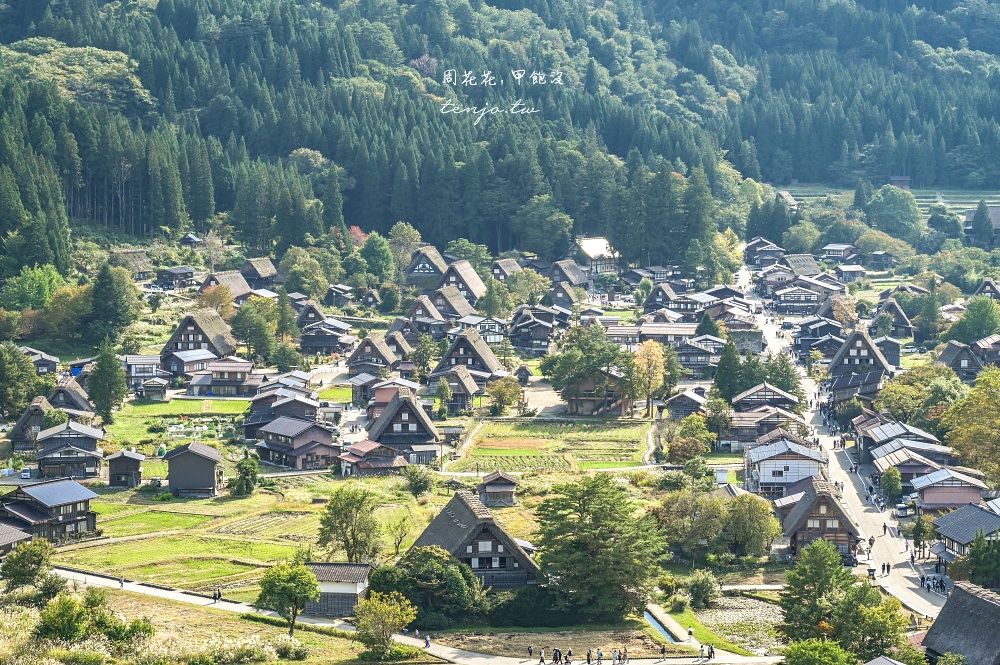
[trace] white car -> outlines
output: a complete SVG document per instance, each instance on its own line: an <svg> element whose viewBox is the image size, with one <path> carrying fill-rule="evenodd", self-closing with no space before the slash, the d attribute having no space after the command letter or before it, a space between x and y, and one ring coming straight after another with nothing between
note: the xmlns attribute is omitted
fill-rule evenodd
<svg viewBox="0 0 1000 665"><path fill-rule="evenodd" d="M23 479L31 479L31 469L28 467L24 467L21 471L20 478Z"/></svg>

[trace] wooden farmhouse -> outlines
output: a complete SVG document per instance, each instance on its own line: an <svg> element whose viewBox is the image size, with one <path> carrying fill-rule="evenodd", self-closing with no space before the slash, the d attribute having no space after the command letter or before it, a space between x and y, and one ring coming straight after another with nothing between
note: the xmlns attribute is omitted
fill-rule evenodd
<svg viewBox="0 0 1000 665"><path fill-rule="evenodd" d="M27 533L33 538L44 538L56 544L96 531L96 513L90 509L90 501L99 496L75 481L68 479L56 479L23 485L0 497L0 523Z"/></svg>
<svg viewBox="0 0 1000 665"><path fill-rule="evenodd" d="M973 384L980 373L984 368L982 361L978 358L969 345L954 340L950 340L935 362L935 365L950 367L964 383Z"/></svg>
<svg viewBox="0 0 1000 665"><path fill-rule="evenodd" d="M430 288L439 282L448 268L448 264L437 249L431 245L426 245L416 250L408 267L404 271L406 282L424 288Z"/></svg>
<svg viewBox="0 0 1000 665"><path fill-rule="evenodd" d="M514 476L506 472L498 470L486 475L476 489L480 500L484 505L492 507L507 507L516 505L516 490L518 482Z"/></svg>
<svg viewBox="0 0 1000 665"><path fill-rule="evenodd" d="M41 376L57 373L59 358L28 346L19 346L20 351L31 360L37 374Z"/></svg>
<svg viewBox="0 0 1000 665"><path fill-rule="evenodd" d="M880 474L884 474L889 468L896 468L899 472L901 477L903 493L908 494L913 491L912 481L917 477L929 474L942 468L942 465L929 459L914 451L904 447L900 447L894 450L888 450L889 446L883 446L872 451L880 453L877 456L873 455L874 465Z"/></svg>
<svg viewBox="0 0 1000 665"><path fill-rule="evenodd" d="M439 377L444 376L456 366L464 366L480 388L484 388L489 381L507 374L505 368L476 329L470 327L457 335L449 348L430 375L432 382L436 381Z"/></svg>
<svg viewBox="0 0 1000 665"><path fill-rule="evenodd" d="M271 259L266 257L247 259L244 263L240 270L240 272L251 289L259 289L270 288L274 284L277 274L277 270Z"/></svg>
<svg viewBox="0 0 1000 665"><path fill-rule="evenodd" d="M262 460L277 465L299 470L329 468L339 452L339 446L335 445L332 432L314 420L305 420L295 417L281 416L257 429L257 435L262 439L257 445L257 450Z"/></svg>
<svg viewBox="0 0 1000 665"><path fill-rule="evenodd" d="M104 456L98 445L104 437L105 431L71 421L39 432L36 438L36 444L39 450L36 456L41 477L50 477L95 478L101 476L101 467Z"/></svg>
<svg viewBox="0 0 1000 665"><path fill-rule="evenodd" d="M889 364L871 337L862 331L855 331L847 339L842 347L832 359L828 369L829 373L833 377L854 373L859 374L881 370L891 376L896 369Z"/></svg>
<svg viewBox="0 0 1000 665"><path fill-rule="evenodd" d="M432 298L433 303L437 309L445 319L453 320L458 320L470 315L475 314L475 309L457 287L453 285L448 285L438 289L434 294Z"/></svg>
<svg viewBox="0 0 1000 665"><path fill-rule="evenodd" d="M669 414L670 419L676 421L681 420L695 413L703 413L707 398L692 391L686 390L675 395L666 400L664 404Z"/></svg>
<svg viewBox="0 0 1000 665"><path fill-rule="evenodd" d="M517 273L522 271L522 267L518 264L516 260L511 258L503 258L495 260L491 265L490 272L493 279L499 281L503 281Z"/></svg>
<svg viewBox="0 0 1000 665"><path fill-rule="evenodd" d="M469 302L473 304L486 293L486 285L468 260L463 259L455 262L448 266L437 287L439 289L449 286L455 286L464 298Z"/></svg>
<svg viewBox="0 0 1000 665"><path fill-rule="evenodd" d="M1000 284L995 280L991 278L985 278L974 293L973 296L986 296L996 300L1000 299Z"/></svg>
<svg viewBox="0 0 1000 665"><path fill-rule="evenodd" d="M785 495L787 486L800 480L811 477L825 478L827 473L828 459L826 452L821 449L810 448L788 441L782 440L777 442L745 450L744 456L746 485L748 490L767 498L781 497Z"/></svg>
<svg viewBox="0 0 1000 665"><path fill-rule="evenodd" d="M401 358L391 351L382 335L372 334L360 342L358 346L347 361L348 373L351 377L365 373L374 376L379 376L384 373L387 375L395 370L401 362Z"/></svg>
<svg viewBox="0 0 1000 665"><path fill-rule="evenodd" d="M440 450L438 443L440 434L427 413L409 388L399 387L396 394L378 417L367 425L369 439L395 450L412 464L427 464L433 462L438 457Z"/></svg>
<svg viewBox="0 0 1000 665"><path fill-rule="evenodd" d="M320 597L307 603L303 614L339 617L354 616L354 609L360 600L366 596L368 587L368 579L373 567L368 564L307 562L306 565L316 577L320 588Z"/></svg>
<svg viewBox="0 0 1000 665"><path fill-rule="evenodd" d="M808 545L817 540L825 540L837 547L841 554L849 554L855 552L860 538L860 531L841 505L839 492L833 484L814 476L799 500L784 519L782 525L784 534L789 540L789 550L797 559Z"/></svg>
<svg viewBox="0 0 1000 665"><path fill-rule="evenodd" d="M161 351L161 361L173 352L201 349L211 351L216 357L220 358L228 356L236 350L236 342L232 335L230 328L215 310L203 309L186 316L177 327Z"/></svg>
<svg viewBox="0 0 1000 665"><path fill-rule="evenodd" d="M107 457L109 486L135 488L142 484L142 464L146 456L130 450L123 449L118 452Z"/></svg>
<svg viewBox="0 0 1000 665"><path fill-rule="evenodd" d="M224 486L224 470L221 464L222 459L221 454L217 449L198 442L191 442L167 452L163 459L168 464L168 474L167 478L170 492L176 497L193 497L206 498L216 496Z"/></svg>
<svg viewBox="0 0 1000 665"><path fill-rule="evenodd" d="M936 555L938 559L938 565L946 575L948 566L959 557L968 555L970 546L980 532L986 539L992 541L1000 540L1000 515L982 505L970 504L935 518L933 523L935 531L940 541L931 546L931 554Z"/></svg>
<svg viewBox="0 0 1000 665"><path fill-rule="evenodd" d="M212 287L219 286L224 286L229 290L233 303L240 305L244 304L248 298L252 295L252 289L241 272L236 270L212 273L207 276L199 289L199 294L203 293Z"/></svg>
<svg viewBox="0 0 1000 665"><path fill-rule="evenodd" d="M969 665L1000 665L1000 643L995 636L1000 635L1000 595L968 582L959 582L954 583L943 607L924 637L922 643L926 650L926 655L935 660L949 652L961 654Z"/></svg>
<svg viewBox="0 0 1000 665"><path fill-rule="evenodd" d="M495 519L491 511L470 491L460 489L415 541L413 547L440 546L473 570L486 586L497 588L524 586L537 583L539 567L525 550L523 544L509 535L500 522Z"/></svg>
<svg viewBox="0 0 1000 665"><path fill-rule="evenodd" d="M85 391L75 377L61 377L56 387L50 395L47 400L52 407L65 411L72 417L85 418L92 418L95 414L94 407Z"/></svg>
<svg viewBox="0 0 1000 665"><path fill-rule="evenodd" d="M577 286L585 288L590 280L585 272L573 259L564 259L553 263L550 268L547 276L552 280L553 284L567 283L570 286Z"/></svg>
<svg viewBox="0 0 1000 665"><path fill-rule="evenodd" d="M399 473L409 465L406 459L397 450L370 440L363 440L350 446L337 457L340 464L342 477L356 476L360 477L385 476Z"/></svg>
<svg viewBox="0 0 1000 665"><path fill-rule="evenodd" d="M8 437L12 444L13 452L35 452L37 435L42 429L45 414L53 408L46 398L41 396L36 396L8 433Z"/></svg>
<svg viewBox="0 0 1000 665"><path fill-rule="evenodd" d="M768 383L764 382L753 387L735 396L732 400L733 407L738 410L745 411L761 406L774 406L788 410L793 410L799 406L799 398Z"/></svg>

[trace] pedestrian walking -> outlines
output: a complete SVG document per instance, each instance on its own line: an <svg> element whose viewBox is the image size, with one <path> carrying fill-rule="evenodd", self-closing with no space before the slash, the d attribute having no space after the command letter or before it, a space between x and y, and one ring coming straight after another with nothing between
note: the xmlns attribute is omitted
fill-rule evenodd
<svg viewBox="0 0 1000 665"><path fill-rule="evenodd" d="M424 641L424 645L425 649L430 647L430 640L429 635L425 635Z"/></svg>
<svg viewBox="0 0 1000 665"><path fill-rule="evenodd" d="M888 529L887 524L884 523L883 526L883 535L886 535Z"/></svg>
<svg viewBox="0 0 1000 665"><path fill-rule="evenodd" d="M666 649L664 644L661 644L660 652L661 658L661 660L665 658L665 653Z"/></svg>
<svg viewBox="0 0 1000 665"><path fill-rule="evenodd" d="M533 645L529 645L527 649L529 658L532 658L533 656Z"/></svg>
<svg viewBox="0 0 1000 665"><path fill-rule="evenodd" d="M592 649L588 648L586 655L586 659L587 665L591 665L592 659Z"/></svg>
<svg viewBox="0 0 1000 665"><path fill-rule="evenodd" d="M704 645L701 645L699 649L699 658L704 658L705 656L705 649Z"/></svg>
<svg viewBox="0 0 1000 665"><path fill-rule="evenodd" d="M612 665L617 665L618 661L618 653L616 649L614 649L612 655Z"/></svg>
<svg viewBox="0 0 1000 665"><path fill-rule="evenodd" d="M121 576L119 580L120 584L120 588L124 588L124 578L122 577Z"/></svg>
<svg viewBox="0 0 1000 665"><path fill-rule="evenodd" d="M688 632L688 639L690 642L693 638L693 627L689 625Z"/></svg>
<svg viewBox="0 0 1000 665"><path fill-rule="evenodd" d="M540 649L540 656L539 665L544 665L545 663L545 654L544 649Z"/></svg>
<svg viewBox="0 0 1000 665"><path fill-rule="evenodd" d="M420 637L420 633L419 629L415 629L415 637L418 638Z"/></svg>
<svg viewBox="0 0 1000 665"><path fill-rule="evenodd" d="M904 551L909 551L909 543L908 539L904 539Z"/></svg>
<svg viewBox="0 0 1000 665"><path fill-rule="evenodd" d="M915 551L912 551L910 557L911 565L914 565L915 563Z"/></svg>
<svg viewBox="0 0 1000 665"><path fill-rule="evenodd" d="M597 665L602 665L603 657L603 653L602 649L598 648L597 653Z"/></svg>

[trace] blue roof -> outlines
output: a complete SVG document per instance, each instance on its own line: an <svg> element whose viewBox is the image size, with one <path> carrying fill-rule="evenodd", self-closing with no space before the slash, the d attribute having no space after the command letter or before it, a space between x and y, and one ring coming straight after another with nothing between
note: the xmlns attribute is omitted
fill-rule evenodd
<svg viewBox="0 0 1000 665"><path fill-rule="evenodd" d="M58 506L97 498L98 495L75 481L68 479L62 479L21 486L24 493L48 507Z"/></svg>

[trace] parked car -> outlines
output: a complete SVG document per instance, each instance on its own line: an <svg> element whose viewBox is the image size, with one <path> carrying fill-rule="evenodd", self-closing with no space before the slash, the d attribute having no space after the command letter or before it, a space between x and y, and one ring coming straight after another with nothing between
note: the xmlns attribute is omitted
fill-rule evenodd
<svg viewBox="0 0 1000 665"><path fill-rule="evenodd" d="M783 321L780 327L784 330L791 330L795 328L795 324L793 322L789 321Z"/></svg>
<svg viewBox="0 0 1000 665"><path fill-rule="evenodd" d="M857 558L854 554L849 553L845 554L841 554L842 563L846 566L855 567L860 563Z"/></svg>
<svg viewBox="0 0 1000 665"><path fill-rule="evenodd" d="M31 469L28 467L24 467L21 471L20 478L23 479L31 479Z"/></svg>
<svg viewBox="0 0 1000 665"><path fill-rule="evenodd" d="M157 488L162 486L162 482L160 477L152 477L149 481L150 488L151 487Z"/></svg>

